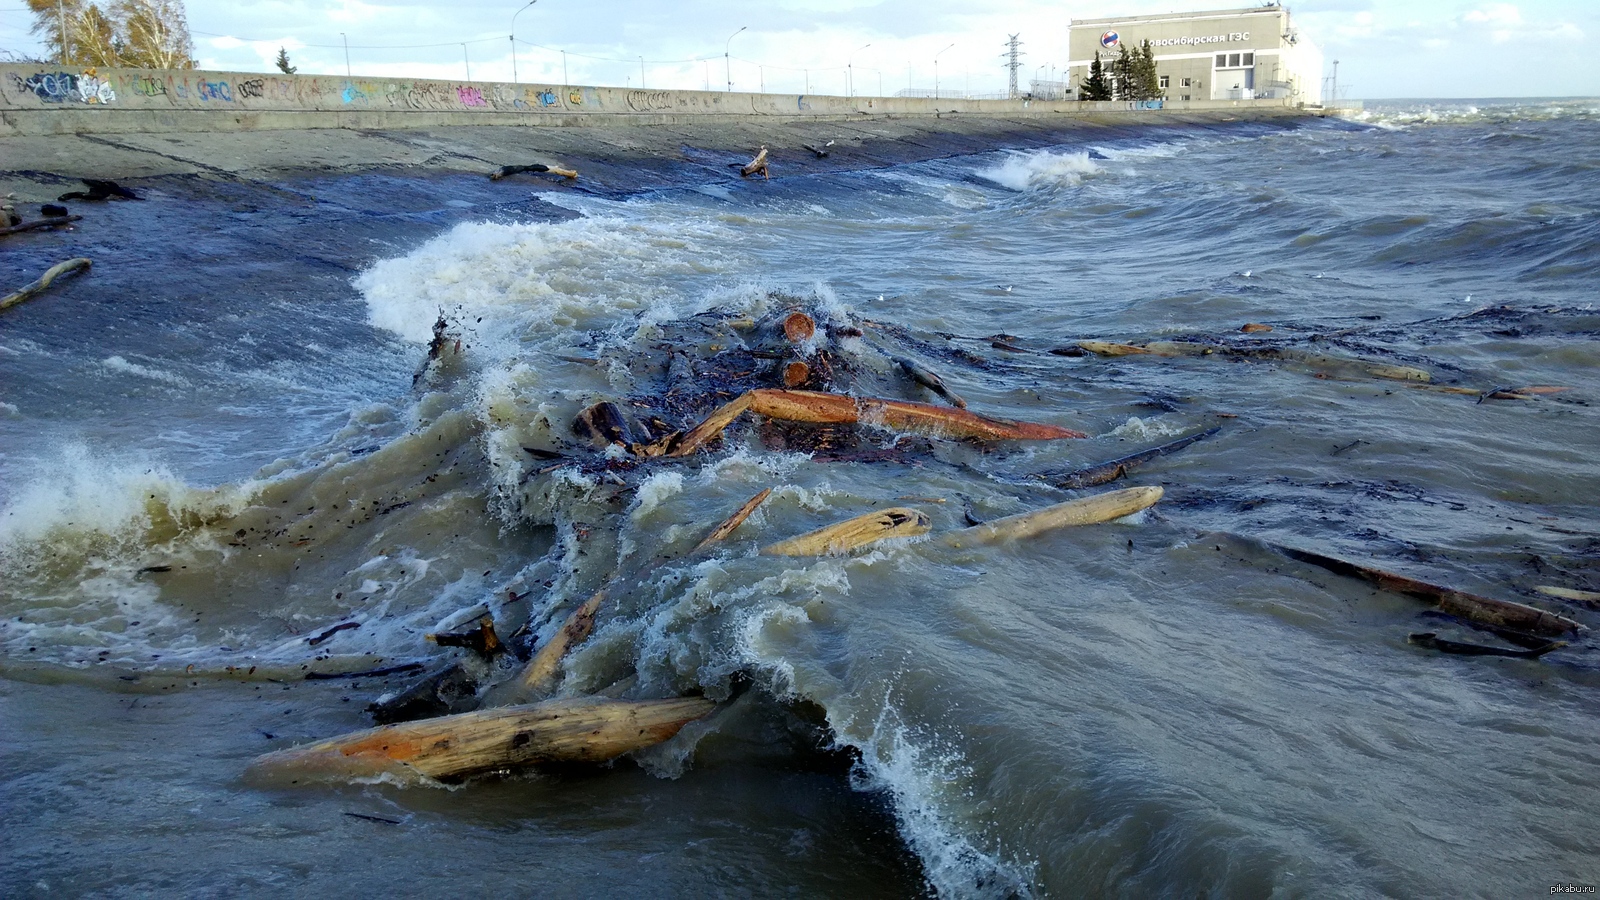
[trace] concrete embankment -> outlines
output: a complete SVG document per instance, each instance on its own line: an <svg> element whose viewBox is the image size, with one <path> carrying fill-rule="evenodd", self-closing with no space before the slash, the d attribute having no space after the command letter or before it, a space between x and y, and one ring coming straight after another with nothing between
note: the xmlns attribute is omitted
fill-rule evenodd
<svg viewBox="0 0 1600 900"><path fill-rule="evenodd" d="M1283 101L1201 101L1154 104L816 96L279 75L4 65L0 75L0 191L16 191L24 201L47 199L59 180L81 177L128 179L178 175L255 179L284 174L393 168L488 172L503 164L552 163L572 165L622 191L682 176L682 166L701 165L725 175L725 164L770 147L775 175L896 163L1006 147L1039 147L1130 128L1208 126L1317 115ZM803 145L836 142L829 160L817 160Z"/></svg>

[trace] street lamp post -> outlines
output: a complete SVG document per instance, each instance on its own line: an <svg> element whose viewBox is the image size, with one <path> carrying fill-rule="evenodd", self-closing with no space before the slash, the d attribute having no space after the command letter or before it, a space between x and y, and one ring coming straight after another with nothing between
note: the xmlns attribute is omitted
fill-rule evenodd
<svg viewBox="0 0 1600 900"><path fill-rule="evenodd" d="M938 57L948 50L955 46L954 42L934 55L933 59L933 63L935 71L935 100L939 99L939 86L938 63Z"/></svg>
<svg viewBox="0 0 1600 900"><path fill-rule="evenodd" d="M641 89L646 89L647 87L645 75L645 68L642 54L639 58L641 70Z"/></svg>
<svg viewBox="0 0 1600 900"><path fill-rule="evenodd" d="M516 50L515 45L515 21L517 16L535 4L538 0L529 0L531 1L519 9L513 15L509 39L511 44L513 68L513 83L518 83Z"/></svg>
<svg viewBox="0 0 1600 900"><path fill-rule="evenodd" d="M466 75L466 81L471 82L470 65L470 60L468 56L468 51L467 44L463 42L461 45L463 49L464 62Z"/></svg>
<svg viewBox="0 0 1600 900"><path fill-rule="evenodd" d="M853 77L853 58L854 54L870 47L870 43L851 52L847 58L847 95L854 98Z"/></svg>
<svg viewBox="0 0 1600 900"><path fill-rule="evenodd" d="M739 34L746 30L747 26L742 26L728 38L725 44L725 75L727 82L727 91L731 92L732 87L731 74L731 59L730 55L731 47L731 40Z"/></svg>

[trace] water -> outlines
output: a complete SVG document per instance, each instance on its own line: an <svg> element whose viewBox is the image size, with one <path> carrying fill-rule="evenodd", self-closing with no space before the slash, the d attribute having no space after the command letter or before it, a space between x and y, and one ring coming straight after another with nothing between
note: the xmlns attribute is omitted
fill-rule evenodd
<svg viewBox="0 0 1600 900"><path fill-rule="evenodd" d="M1537 599L1536 584L1600 590L1597 551L1600 207L1595 101L1376 104L1357 121L1113 131L1057 144L744 183L687 164L646 191L493 185L468 177L393 172L285 181L268 189L166 178L144 185L150 200L98 208L80 232L8 244L7 284L68 254L95 257L95 271L0 319L0 554L0 739L7 895L304 894L329 888L426 896L473 886L578 896L655 891L687 896L1518 895L1600 877L1589 813L1600 804L1596 654L1587 637L1538 661L1445 656L1407 644L1412 631L1491 642L1406 598L1278 557L1222 531L1320 550L1598 623L1592 610ZM633 675L632 697L744 692L717 718L608 768L485 780L448 790L352 784L300 790L240 778L257 753L366 726L363 705L407 677L304 682L303 675L452 657L421 638L454 612L488 601L505 635L526 622L548 637L575 602L620 572L626 584L568 666L563 691L584 694ZM984 414L1078 427L1090 440L989 447L867 430L840 455L775 448L773 430L737 425L725 445L693 459L605 468L568 430L577 410L600 399L660 400L669 349L710 353L767 339L720 323L746 315L764 323L794 304L864 335L823 338L858 393L933 400L887 360L913 355ZM884 505L920 508L939 532L1074 497L1030 476L1075 469L1217 425L1220 434L1133 472L1130 483L1165 485L1162 504L1129 520L964 551L916 540L840 558L790 560L754 555L763 544ZM1301 360L1054 356L1079 340L1195 339L1306 351ZM1372 377L1327 356L1427 368L1438 387L1570 387L1524 399L1485 400ZM765 486L774 497L712 558L677 560L713 524ZM441 309L463 349L412 383ZM360 622L313 649L305 639L339 622ZM524 446L574 455L555 470Z"/></svg>

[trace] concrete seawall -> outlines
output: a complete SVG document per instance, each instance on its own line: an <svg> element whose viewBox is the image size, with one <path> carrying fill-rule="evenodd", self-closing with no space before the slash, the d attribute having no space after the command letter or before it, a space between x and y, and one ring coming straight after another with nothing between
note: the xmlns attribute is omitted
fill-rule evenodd
<svg viewBox="0 0 1600 900"><path fill-rule="evenodd" d="M640 126L742 121L813 121L970 116L1007 119L1140 118L1157 111L1213 117L1246 115L1260 117L1309 114L1286 100L1129 102L1097 102L855 97L445 81L276 75L185 70L97 69L70 66L0 65L0 135L129 134L338 128L383 130L475 126Z"/></svg>

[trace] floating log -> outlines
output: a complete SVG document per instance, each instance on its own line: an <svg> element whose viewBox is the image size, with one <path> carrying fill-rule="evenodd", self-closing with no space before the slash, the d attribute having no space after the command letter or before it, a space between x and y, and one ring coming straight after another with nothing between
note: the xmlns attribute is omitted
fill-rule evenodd
<svg viewBox="0 0 1600 900"><path fill-rule="evenodd" d="M509 176L528 172L537 173L548 173L574 180L579 175L576 170L561 167L542 164L532 164L530 165L521 165L503 166L489 175L491 180L500 180Z"/></svg>
<svg viewBox="0 0 1600 900"><path fill-rule="evenodd" d="M891 358L908 377L945 399L957 408L966 409L968 404L964 399L949 390L940 376L908 358L897 356Z"/></svg>
<svg viewBox="0 0 1600 900"><path fill-rule="evenodd" d="M631 438L626 420L618 406L610 401L602 401L584 409L575 418L572 427L573 433L590 441L597 446L603 447L612 444L631 444Z"/></svg>
<svg viewBox="0 0 1600 900"><path fill-rule="evenodd" d="M835 145L836 141L830 140L820 146L811 144L802 144L804 148L814 153L817 158L824 158L828 157L830 152L828 148L830 148Z"/></svg>
<svg viewBox="0 0 1600 900"><path fill-rule="evenodd" d="M26 222L5 227L0 227L0 236L40 229L58 227L83 219L82 215L62 215L43 218L30 222Z"/></svg>
<svg viewBox="0 0 1600 900"><path fill-rule="evenodd" d="M482 658L490 659L506 650L505 645L500 640L494 627L494 621L491 615L485 614L478 618L472 628L459 631L431 633L425 635L425 639L443 647L460 647L469 649Z"/></svg>
<svg viewBox="0 0 1600 900"><path fill-rule="evenodd" d="M565 700L484 710L375 728L263 755L252 763L249 773L255 777L298 782L390 778L413 784L427 779L452 780L482 773L552 763L600 763L671 738L685 725L712 712L716 705L705 698L691 697L665 700L637 701L589 699Z"/></svg>
<svg viewBox="0 0 1600 900"><path fill-rule="evenodd" d="M1102 523L1133 514L1154 505L1165 493L1159 485L1124 489L1073 500L1025 513L994 520L945 535L944 542L950 546L963 547L994 543L999 541L1030 538L1046 532L1065 527Z"/></svg>
<svg viewBox="0 0 1600 900"><path fill-rule="evenodd" d="M498 702L522 702L544 696L553 690L559 677L561 662L570 650L584 641L592 631L597 612L606 595L606 590L597 592L572 612L563 625L548 642L541 647L518 675L504 686L497 686Z"/></svg>
<svg viewBox="0 0 1600 900"><path fill-rule="evenodd" d="M38 279L0 300L0 311L10 308L30 298L48 288L59 277L89 268L93 264L89 258L73 258L58 264L50 268Z"/></svg>
<svg viewBox="0 0 1600 900"><path fill-rule="evenodd" d="M1534 590L1546 595L1583 604L1591 607L1600 608L1600 592L1588 591L1555 586L1536 586Z"/></svg>
<svg viewBox="0 0 1600 900"><path fill-rule="evenodd" d="M1133 355L1145 355L1153 352L1140 346L1122 343L1086 340L1077 342L1076 347L1099 356L1114 357Z"/></svg>
<svg viewBox="0 0 1600 900"><path fill-rule="evenodd" d="M369 704L366 710L378 724L388 724L468 712L478 707L478 678L458 660L441 667L399 693L382 697Z"/></svg>
<svg viewBox="0 0 1600 900"><path fill-rule="evenodd" d="M1210 429L1152 448L1062 475L1042 475L1038 477L1056 486L1071 489L1078 489L1108 483L1126 476L1128 471L1148 461L1173 453L1217 433L1222 429L1215 427Z"/></svg>
<svg viewBox="0 0 1600 900"><path fill-rule="evenodd" d="M1318 553L1262 541L1263 545L1290 558L1317 566L1339 574L1364 580L1381 588L1435 603L1443 613L1497 629L1544 637L1557 637L1586 630L1584 626L1574 620L1524 604L1489 598L1445 587Z"/></svg>
<svg viewBox="0 0 1600 900"><path fill-rule="evenodd" d="M996 440L1050 440L1088 437L1083 433L1056 426L987 418L963 410L913 402L854 397L823 392L769 389L752 390L712 412L701 424L684 434L668 441L667 455L679 456L693 453L721 434L745 410L776 419L824 424L874 424L894 429L948 437Z"/></svg>
<svg viewBox="0 0 1600 900"><path fill-rule="evenodd" d="M1269 325L1258 323L1247 323L1239 329L1244 333L1261 333L1273 331L1273 327Z"/></svg>
<svg viewBox="0 0 1600 900"><path fill-rule="evenodd" d="M911 508L892 508L862 515L768 546L761 551L763 555L794 556L817 556L841 554L865 545L892 538L914 537L926 534L931 530L931 522L925 514Z"/></svg>
<svg viewBox="0 0 1600 900"><path fill-rule="evenodd" d="M770 488L763 490L753 497L731 516L720 524L691 550L691 554L702 552L728 537L735 530L763 503L770 497L772 492Z"/></svg>
<svg viewBox="0 0 1600 900"><path fill-rule="evenodd" d="M765 178L769 178L768 159L768 149L763 145L758 153L751 161L740 168L741 177L748 177L759 173Z"/></svg>
<svg viewBox="0 0 1600 900"><path fill-rule="evenodd" d="M1470 656L1490 656L1529 659L1536 659L1556 649L1567 646L1565 641L1553 641L1536 648L1520 650L1460 642L1439 638L1434 632L1412 634L1408 636L1408 643L1450 654Z"/></svg>
<svg viewBox="0 0 1600 900"><path fill-rule="evenodd" d="M112 181L100 179L85 179L79 179L90 189L86 191L75 191L62 194L56 200L61 201L73 200L100 201L114 197L125 199L137 200L141 199L132 191Z"/></svg>
<svg viewBox="0 0 1600 900"><path fill-rule="evenodd" d="M786 339L792 343L800 343L810 339L815 333L815 323L811 316L803 312L796 311L789 314L784 320L782 327Z"/></svg>
<svg viewBox="0 0 1600 900"><path fill-rule="evenodd" d="M796 360L788 363L783 367L782 380L786 388L801 388L811 377L810 367L804 362Z"/></svg>

